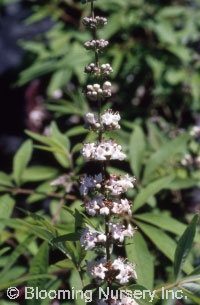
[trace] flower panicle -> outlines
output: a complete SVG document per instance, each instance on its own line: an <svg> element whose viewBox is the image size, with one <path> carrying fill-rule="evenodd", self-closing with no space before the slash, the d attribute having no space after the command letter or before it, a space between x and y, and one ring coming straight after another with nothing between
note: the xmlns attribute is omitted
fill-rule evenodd
<svg viewBox="0 0 200 305"><path fill-rule="evenodd" d="M111 250L113 246L122 246L126 238L132 238L138 229L133 227L130 222L132 214L132 202L124 196L125 192L134 187L135 177L132 177L127 174L123 176L107 173L106 168L107 162L113 160L124 161L126 157L121 145L117 144L115 140L104 138L103 134L110 131L119 130L120 126L119 122L121 118L119 112L108 109L101 113L101 104L106 100L112 96L112 85L107 79L113 71L112 66L108 63L99 64L99 56L110 43L106 40L97 38L97 30L105 26L108 22L107 18L99 16L95 16L93 0L82 0L83 3L91 2L91 16L83 18L82 22L92 33L93 39L84 43L85 48L94 52L96 62L88 64L85 68L85 73L98 79L96 82L88 84L83 92L90 101L95 102L98 106L98 115L90 112L85 115L85 127L91 131L96 132L98 137L96 142L84 143L81 153L86 162L91 161L100 163L102 170L95 175L89 175L85 174L80 181L80 193L83 198L85 210L88 215L92 217L104 217L105 228L104 232L88 227L82 229L80 240L81 245L86 251L90 250L101 254L99 258L87 263L87 273L97 283L107 282L110 287L114 282L120 285L128 284L131 281L137 279L136 267L135 264L129 263L126 258L119 257L113 260L111 256ZM126 296L120 300L116 299L100 300L96 303L102 305L106 305L110 304L115 305L138 305L134 300ZM100 248L101 252L98 252Z"/></svg>

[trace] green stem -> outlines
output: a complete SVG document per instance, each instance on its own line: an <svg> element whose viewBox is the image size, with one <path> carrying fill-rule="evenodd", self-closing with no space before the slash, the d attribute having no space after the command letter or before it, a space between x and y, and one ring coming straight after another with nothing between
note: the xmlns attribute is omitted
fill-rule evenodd
<svg viewBox="0 0 200 305"><path fill-rule="evenodd" d="M109 235L109 226L110 216L108 215L109 216L105 216L105 233L108 238ZM110 259L110 245L109 238L106 244L106 260L109 261ZM98 116L99 122L101 125L101 99L98 99ZM95 50L95 62L97 67L99 67L99 57L98 50ZM93 0L91 2L91 16L94 20L95 16L94 9L94 5ZM102 168L103 176L106 177L106 167L103 161L102 164ZM92 31L94 41L95 40L97 39L97 35L95 27ZM101 132L100 130L98 139L100 143L102 140L102 130Z"/></svg>

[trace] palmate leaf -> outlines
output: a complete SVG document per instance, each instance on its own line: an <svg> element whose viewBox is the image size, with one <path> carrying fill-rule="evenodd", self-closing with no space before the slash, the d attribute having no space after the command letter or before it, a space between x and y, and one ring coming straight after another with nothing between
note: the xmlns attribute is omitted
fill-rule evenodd
<svg viewBox="0 0 200 305"><path fill-rule="evenodd" d="M32 141L30 140L26 140L28 141L24 142L15 155L13 161L13 177L17 185L20 185L22 178L23 173L31 158L33 149Z"/></svg>
<svg viewBox="0 0 200 305"><path fill-rule="evenodd" d="M151 254L148 249L147 245L145 241L140 233L138 233L131 239L129 239L128 243L125 248L126 248L126 253L129 261L134 263L136 264L136 268L137 276L138 276L137 283L141 285L146 287L151 290L153 288L154 270L153 262L153 258Z"/></svg>
<svg viewBox="0 0 200 305"><path fill-rule="evenodd" d="M186 260L192 247L197 225L198 219L198 215L195 215L190 224L185 231L181 237L178 243L175 254L174 263L174 273L176 278L179 278L181 271Z"/></svg>

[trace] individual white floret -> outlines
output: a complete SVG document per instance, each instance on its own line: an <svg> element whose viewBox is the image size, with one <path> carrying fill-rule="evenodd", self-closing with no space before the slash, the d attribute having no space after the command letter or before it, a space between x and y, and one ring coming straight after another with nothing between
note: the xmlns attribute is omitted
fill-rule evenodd
<svg viewBox="0 0 200 305"><path fill-rule="evenodd" d="M85 250L90 250L96 247L97 239L97 232L90 232L88 228L86 228L83 232L82 230L80 241L81 246L84 247Z"/></svg>
<svg viewBox="0 0 200 305"><path fill-rule="evenodd" d="M123 296L121 300L118 301L117 305L138 305L135 300L127 296Z"/></svg>
<svg viewBox="0 0 200 305"><path fill-rule="evenodd" d="M200 126L195 126L191 129L190 134L191 136L195 138L200 138Z"/></svg>
<svg viewBox="0 0 200 305"><path fill-rule="evenodd" d="M130 263L125 263L125 261L123 259L119 258L115 260L114 261L112 264L112 268L119 271L119 273L116 277L116 279L121 283L119 284L124 284L128 283L131 278L137 279L137 273L136 275L135 265Z"/></svg>
<svg viewBox="0 0 200 305"><path fill-rule="evenodd" d="M105 259L102 259L98 261L93 261L88 264L87 269L87 273L91 276L96 279L100 279L102 280L104 279L106 274L105 273L109 270L103 265L107 262L106 261Z"/></svg>
<svg viewBox="0 0 200 305"><path fill-rule="evenodd" d="M126 214L126 213L130 216L132 215L131 206L129 201L125 198L126 199L117 199L113 201L113 205L111 209L111 212L114 214L119 214L117 215Z"/></svg>
<svg viewBox="0 0 200 305"><path fill-rule="evenodd" d="M96 246L101 245L106 242L106 235L102 233L94 231L91 229L86 228L86 229L81 232L81 236L80 241L82 247L86 250L91 250L95 248Z"/></svg>
<svg viewBox="0 0 200 305"><path fill-rule="evenodd" d="M100 209L101 206L104 205L104 196L99 196L97 197L96 197L90 200L85 203L85 207L86 211L89 215L94 216L97 214Z"/></svg>
<svg viewBox="0 0 200 305"><path fill-rule="evenodd" d="M200 167L200 156L197 156L194 161L195 165L198 167Z"/></svg>
<svg viewBox="0 0 200 305"><path fill-rule="evenodd" d="M103 87L103 89L110 89L112 85L111 84L109 81L105 81L107 82L104 82Z"/></svg>
<svg viewBox="0 0 200 305"><path fill-rule="evenodd" d="M133 227L129 224L127 228L123 225L119 223L111 223L110 226L110 233L112 238L117 241L121 243L123 243L124 239L127 237L133 237L133 236L136 231Z"/></svg>
<svg viewBox="0 0 200 305"><path fill-rule="evenodd" d="M85 175L81 180L80 183L80 193L82 196L86 196L90 190L92 190L96 188L96 187L99 188L99 184L101 184L102 180L103 180L102 175L100 172L98 175L92 176L88 175L90 176ZM101 188L101 185L100 186Z"/></svg>
<svg viewBox="0 0 200 305"><path fill-rule="evenodd" d="M97 116L92 113L88 113L85 115L85 119L88 124L95 125L98 123L98 119Z"/></svg>
<svg viewBox="0 0 200 305"><path fill-rule="evenodd" d="M193 159L191 155L190 154L186 154L182 160L181 159L181 164L184 166L188 166L192 164L193 163Z"/></svg>
<svg viewBox="0 0 200 305"><path fill-rule="evenodd" d="M101 117L101 122L105 129L107 128L110 129L120 129L120 125L117 123L119 122L121 118L119 112L114 112L110 109L108 109L108 110L104 112L104 113Z"/></svg>
<svg viewBox="0 0 200 305"><path fill-rule="evenodd" d="M135 177L129 177L129 175L128 174L121 178L120 177L115 175L111 175L110 179L108 180L107 181L105 187L110 190L112 195L114 196L119 195L122 193L126 192L129 188L133 188L134 187L133 182L137 181L136 180Z"/></svg>
<svg viewBox="0 0 200 305"><path fill-rule="evenodd" d="M97 144L95 143L87 143L86 145L85 143L81 152L83 156L86 161L89 161L94 159L97 146Z"/></svg>
<svg viewBox="0 0 200 305"><path fill-rule="evenodd" d="M130 297L123 295L121 299L112 298L111 304L110 302L109 304L109 300L104 300L106 299L101 300L96 304L99 305L110 305L108 304L115 305L138 305L135 300Z"/></svg>

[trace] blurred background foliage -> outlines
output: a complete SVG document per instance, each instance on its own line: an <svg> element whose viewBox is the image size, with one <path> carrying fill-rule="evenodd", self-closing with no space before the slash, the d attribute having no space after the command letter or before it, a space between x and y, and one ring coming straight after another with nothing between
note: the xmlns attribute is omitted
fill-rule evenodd
<svg viewBox="0 0 200 305"><path fill-rule="evenodd" d="M84 74L84 66L93 61L93 54L83 48L83 43L92 38L81 23L81 18L90 14L90 6L71 0L51 0L47 1L27 0L19 3L27 13L21 16L20 22L29 33L22 35L18 27L16 39L23 56L17 67L17 76L12 78L12 92L19 92L23 103L20 114L21 128L18 133L20 139L14 147L18 148L12 162L10 156L7 163L1 162L4 171L0 171L0 189L1 193L0 212L1 217L0 230L1 235L0 246L0 287L2 299L0 305L9 305L4 290L8 287L18 285L21 292L19 300L20 304L28 304L23 299L24 282L49 289L81 287L82 273L85 269L85 261L91 259L92 253L81 250L76 232L86 225L101 227L103 219L90 219L84 213L79 193L77 180L85 172L93 174L99 171L98 165L85 164L80 154L82 143L95 140L95 134L85 131L83 116L89 111L95 110L97 106L87 101L82 91L87 83L94 82ZM188 152L193 158L200 155L199 142L192 138L189 132L194 125L200 125L200 1L112 0L99 0L95 2L97 14L108 17L108 25L98 33L99 37L109 40L110 46L100 59L101 63L110 63L115 71L112 75L113 96L104 107L111 107L116 110L120 110L122 127L120 131L105 136L115 138L123 147L128 156L127 161L122 164L115 162L110 163L108 169L112 173L136 175L137 181L135 189L128 192L128 198L134 202L132 223L138 226L140 233L124 248L116 250L113 255L125 255L125 250L129 259L137 263L138 284L151 289L175 280L173 272L173 264L178 265L175 250L183 246L177 242L195 213L200 212L200 193L199 188L200 170L197 164L184 165L181 161ZM200 304L199 285L200 275L200 234L198 229L195 239L195 244L183 268L183 277L195 275L189 283L185 292L190 298L181 303L173 300L158 302L163 305L184 304ZM3 0L0 7L3 19L6 9L13 13L13 8L17 1ZM16 111L5 119L11 123ZM52 304L49 299L36 304ZM84 283L89 284L89 278L84 274ZM62 175L60 184L53 181ZM192 237L186 232L185 242ZM26 129L26 136L22 135L22 129ZM84 304L80 299L75 304ZM150 304L147 299L142 305ZM14 140L9 137L9 144ZM69 305L70 301L61 304ZM5 151L4 156L10 155ZM7 143L5 139L1 143Z"/></svg>

